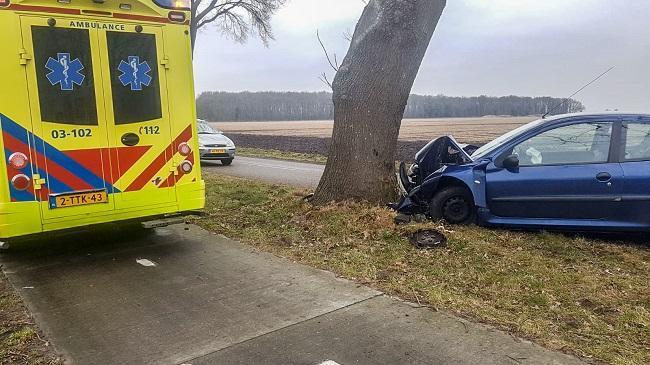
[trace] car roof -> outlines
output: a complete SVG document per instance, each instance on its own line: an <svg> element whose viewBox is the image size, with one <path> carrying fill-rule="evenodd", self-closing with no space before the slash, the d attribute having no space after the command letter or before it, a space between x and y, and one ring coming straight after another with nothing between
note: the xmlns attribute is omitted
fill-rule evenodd
<svg viewBox="0 0 650 365"><path fill-rule="evenodd" d="M576 113L562 114L550 116L543 118L547 123L552 123L562 121L566 121L574 119L594 119L610 117L617 117L644 118L650 118L650 114L640 113L626 112L616 111L614 112L606 112L596 113L582 112Z"/></svg>

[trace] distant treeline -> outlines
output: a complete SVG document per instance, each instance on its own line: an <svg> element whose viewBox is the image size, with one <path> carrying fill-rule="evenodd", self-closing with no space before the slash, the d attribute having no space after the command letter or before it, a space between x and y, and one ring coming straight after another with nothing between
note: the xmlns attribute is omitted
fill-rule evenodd
<svg viewBox="0 0 650 365"><path fill-rule="evenodd" d="M203 92L197 99L198 117L211 121L279 121L302 120L333 120L333 106L331 93L321 92ZM404 118L474 117L490 115L507 115L516 116L539 115L557 106L552 114L558 114L583 111L584 107L581 102L571 99L563 103L563 99L548 97L529 97L513 96L493 97L489 96L467 97L451 97L442 95L426 96L412 94L409 99Z"/></svg>

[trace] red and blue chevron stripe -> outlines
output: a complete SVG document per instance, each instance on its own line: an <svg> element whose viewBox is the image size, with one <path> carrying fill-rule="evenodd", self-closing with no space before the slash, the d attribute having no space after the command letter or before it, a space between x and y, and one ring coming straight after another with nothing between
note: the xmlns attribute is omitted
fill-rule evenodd
<svg viewBox="0 0 650 365"><path fill-rule="evenodd" d="M170 161L177 152L179 144L183 142L189 142L192 137L192 132L191 125L188 125L174 140L165 150L161 152L151 164L145 168L143 172L124 190L128 192L140 190L145 186L166 163ZM173 187L176 182L173 171L158 187Z"/></svg>
<svg viewBox="0 0 650 365"><path fill-rule="evenodd" d="M13 188L9 182L11 201L33 201L37 199L45 202L50 194L70 192L81 190L106 188L109 193L116 193L121 192L109 182L111 177L99 176L81 163L29 131L0 112L0 123L5 150L5 162L13 152L21 152L29 156L31 164L20 171L9 171L9 179L17 173L22 173L31 178L36 173L46 178L47 184L38 194L32 189L25 191L19 191Z"/></svg>

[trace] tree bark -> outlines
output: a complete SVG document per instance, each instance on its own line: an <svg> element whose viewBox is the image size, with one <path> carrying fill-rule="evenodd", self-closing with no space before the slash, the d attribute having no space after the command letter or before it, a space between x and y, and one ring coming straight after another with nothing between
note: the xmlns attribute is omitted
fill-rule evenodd
<svg viewBox="0 0 650 365"><path fill-rule="evenodd" d="M396 196L395 165L395 154L401 122L411 89L428 46L446 3L446 0L370 0L357 24L349 49L332 83L334 110L334 125L331 145L326 167L312 201L316 204L321 204L348 199L365 200L375 203L387 203Z"/></svg>
<svg viewBox="0 0 650 365"><path fill-rule="evenodd" d="M197 17L198 5L200 2L193 0L191 2L190 25L190 33L191 47L192 57L194 53L198 28L198 23L199 19Z"/></svg>
<svg viewBox="0 0 650 365"><path fill-rule="evenodd" d="M192 55L194 54L195 46L196 45L197 29L196 27L191 27L190 30L191 43L191 47Z"/></svg>

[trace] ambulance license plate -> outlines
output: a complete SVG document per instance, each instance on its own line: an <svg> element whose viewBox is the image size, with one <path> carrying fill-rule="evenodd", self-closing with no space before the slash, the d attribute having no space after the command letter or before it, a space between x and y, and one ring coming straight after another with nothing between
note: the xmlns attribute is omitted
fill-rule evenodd
<svg viewBox="0 0 650 365"><path fill-rule="evenodd" d="M50 208L62 208L95 204L108 203L108 195L106 190L98 190L94 191L88 191L76 193L64 194L59 194L50 196Z"/></svg>
<svg viewBox="0 0 650 365"><path fill-rule="evenodd" d="M211 148L210 153L215 154L222 154L226 153L225 149L212 149Z"/></svg>

